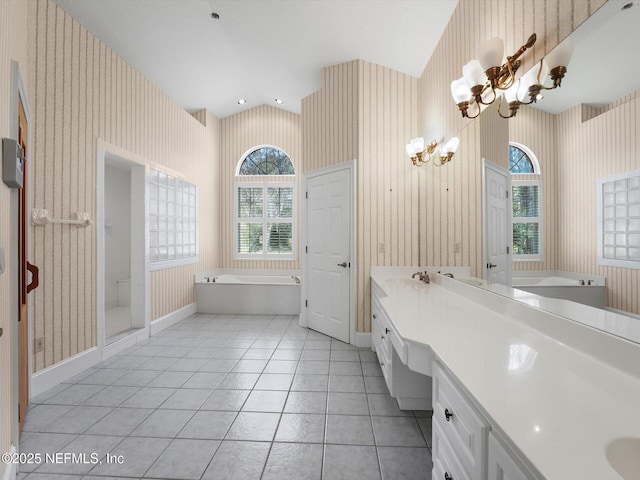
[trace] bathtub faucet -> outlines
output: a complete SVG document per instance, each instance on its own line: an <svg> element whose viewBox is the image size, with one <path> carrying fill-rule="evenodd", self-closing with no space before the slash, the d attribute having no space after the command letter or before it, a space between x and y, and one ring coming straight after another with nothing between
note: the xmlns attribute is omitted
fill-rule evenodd
<svg viewBox="0 0 640 480"><path fill-rule="evenodd" d="M444 273L443 275L445 276L453 279L454 277L455 276L451 273Z"/></svg>
<svg viewBox="0 0 640 480"><path fill-rule="evenodd" d="M427 272L425 271L423 272L417 272L412 275L412 278L415 278L417 275L419 279L419 280L425 283L429 284L430 282L430 278Z"/></svg>

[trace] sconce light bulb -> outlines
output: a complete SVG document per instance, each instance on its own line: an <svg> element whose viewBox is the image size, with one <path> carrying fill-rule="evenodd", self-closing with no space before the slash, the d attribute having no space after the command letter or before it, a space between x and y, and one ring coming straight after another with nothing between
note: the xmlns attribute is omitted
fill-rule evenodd
<svg viewBox="0 0 640 480"><path fill-rule="evenodd" d="M478 60L472 60L463 66L463 75L466 81L469 88L480 85L484 85L488 80L484 70Z"/></svg>
<svg viewBox="0 0 640 480"><path fill-rule="evenodd" d="M484 72L492 67L501 66L504 53L504 41L497 37L495 37L482 43L476 48L476 56Z"/></svg>
<svg viewBox="0 0 640 480"><path fill-rule="evenodd" d="M406 148L406 152L409 157L413 157L415 154L411 145L411 143L407 143L405 147Z"/></svg>
<svg viewBox="0 0 640 480"><path fill-rule="evenodd" d="M516 81L511 87L504 92L505 98L508 103L510 103L518 100L518 91L520 87L520 84L521 80Z"/></svg>
<svg viewBox="0 0 640 480"><path fill-rule="evenodd" d="M413 150L414 154L415 154L424 150L424 146L425 142L423 137L417 137L411 140L411 146Z"/></svg>
<svg viewBox="0 0 640 480"><path fill-rule="evenodd" d="M458 104L465 101L469 101L471 98L471 91L464 77L458 79L451 82L451 93L454 100L456 104Z"/></svg>
<svg viewBox="0 0 640 480"><path fill-rule="evenodd" d="M459 144L460 141L458 137L452 137L445 145L443 149L444 153L454 153L457 151Z"/></svg>
<svg viewBox="0 0 640 480"><path fill-rule="evenodd" d="M551 69L560 66L566 67L569 63L571 59L573 51L574 45L572 38L566 38L562 43L557 46L547 55L546 60Z"/></svg>

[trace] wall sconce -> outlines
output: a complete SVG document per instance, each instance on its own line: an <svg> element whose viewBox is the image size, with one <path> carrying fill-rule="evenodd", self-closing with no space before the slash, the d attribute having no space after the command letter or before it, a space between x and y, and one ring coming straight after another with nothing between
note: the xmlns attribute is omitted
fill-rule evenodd
<svg viewBox="0 0 640 480"><path fill-rule="evenodd" d="M459 145L459 141L458 137L452 137L441 149L437 148L439 142L432 140L425 148L425 142L423 137L418 137L411 140L406 146L406 152L411 159L414 166L421 166L429 162L435 156L439 157L441 163L432 162L436 166L441 166L451 161Z"/></svg>
<svg viewBox="0 0 640 480"><path fill-rule="evenodd" d="M481 112L480 104L489 105L498 98L497 90L505 90L511 87L515 82L515 74L521 64L519 57L536 43L536 36L534 32L529 38L512 56L507 56L505 64L500 65L504 54L504 43L502 39L496 37L479 45L477 51L478 60L472 60L463 66L463 77L451 83L451 93L463 117L476 118ZM469 107L475 103L477 107L477 114L469 116Z"/></svg>
<svg viewBox="0 0 640 480"><path fill-rule="evenodd" d="M552 90L561 86L562 81L567 71L567 67L573 51L573 43L571 39L566 39L563 43L554 49L547 57L542 59L539 64L523 75L521 79L509 89L505 93L505 98L509 106L509 115L504 115L500 112L502 103L499 104L498 111L499 115L503 118L508 118L515 117L520 106L535 103L543 98L542 90ZM551 76L552 86L546 86L545 83L547 76ZM552 69L549 68L548 64L555 65Z"/></svg>
<svg viewBox="0 0 640 480"><path fill-rule="evenodd" d="M497 37L480 44L476 52L479 60L472 60L463 66L463 77L451 82L451 93L463 117L476 118L481 112L480 105L489 105L504 93L511 114L507 116L500 114L500 105L498 109L501 117L508 118L515 116L520 105L532 103L541 98L541 91L559 87L567 70L566 66L571 56L572 44L565 41L547 56L548 61L542 60L538 69L532 69L516 83L515 74L521 64L520 58L524 52L535 44L537 38L535 33L511 56L507 56L504 64L500 65L504 50L504 42ZM548 87L543 84L549 74L554 84ZM477 112L469 116L469 109L475 103ZM553 66L550 70L548 64ZM525 101L527 95L529 100Z"/></svg>
<svg viewBox="0 0 640 480"><path fill-rule="evenodd" d="M425 148L425 141L423 137L416 137L410 141L410 143L406 144L406 152L411 159L414 166L421 166L429 162L433 154L436 150L437 144L437 140L432 140Z"/></svg>
<svg viewBox="0 0 640 480"><path fill-rule="evenodd" d="M451 161L459 145L459 137L452 137L443 147L440 152L440 164L436 164L434 161L434 165L438 166L442 166L442 165Z"/></svg>

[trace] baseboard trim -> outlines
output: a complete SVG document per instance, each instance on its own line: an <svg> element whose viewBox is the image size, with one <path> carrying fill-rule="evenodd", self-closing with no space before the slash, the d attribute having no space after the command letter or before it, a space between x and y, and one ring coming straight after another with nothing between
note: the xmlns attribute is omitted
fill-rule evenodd
<svg viewBox="0 0 640 480"><path fill-rule="evenodd" d="M192 303L185 306L153 321L150 324L150 335L152 336L188 317L196 313L197 310L196 303Z"/></svg>
<svg viewBox="0 0 640 480"><path fill-rule="evenodd" d="M355 346L363 348L370 348L371 346L371 333L369 332L356 332L355 345Z"/></svg>
<svg viewBox="0 0 640 480"><path fill-rule="evenodd" d="M8 463L6 469L2 478L4 480L15 480L17 477L17 463ZM15 456L17 452L16 445L12 444L9 452L8 452L11 456Z"/></svg>
<svg viewBox="0 0 640 480"><path fill-rule="evenodd" d="M149 329L142 329L110 345L106 346L101 350L97 347L93 347L44 369L32 375L30 395L33 398L80 373L85 370L99 363L103 360L123 350L144 340L150 335L154 335L188 317L196 312L196 304L192 303L151 322Z"/></svg>
<svg viewBox="0 0 640 480"><path fill-rule="evenodd" d="M105 346L102 351L102 360L105 360L110 357L134 345L143 341L149 337L149 331L147 328L143 328L136 331L123 338Z"/></svg>
<svg viewBox="0 0 640 480"><path fill-rule="evenodd" d="M53 387L69 379L88 368L92 367L101 361L101 354L96 346L91 348L59 362L32 375L30 398L34 398Z"/></svg>

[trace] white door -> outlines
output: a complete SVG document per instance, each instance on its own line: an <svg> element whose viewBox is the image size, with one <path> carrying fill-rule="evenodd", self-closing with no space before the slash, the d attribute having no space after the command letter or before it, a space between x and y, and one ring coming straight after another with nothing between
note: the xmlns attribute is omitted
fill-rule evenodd
<svg viewBox="0 0 640 480"><path fill-rule="evenodd" d="M511 180L509 171L483 159L483 205L484 246L483 265L483 278L493 283L498 283L511 286L512 254L512 233Z"/></svg>
<svg viewBox="0 0 640 480"><path fill-rule="evenodd" d="M347 343L350 341L350 285L352 220L351 219L351 168L346 168L308 177L307 181L306 202L306 312L308 327Z"/></svg>

